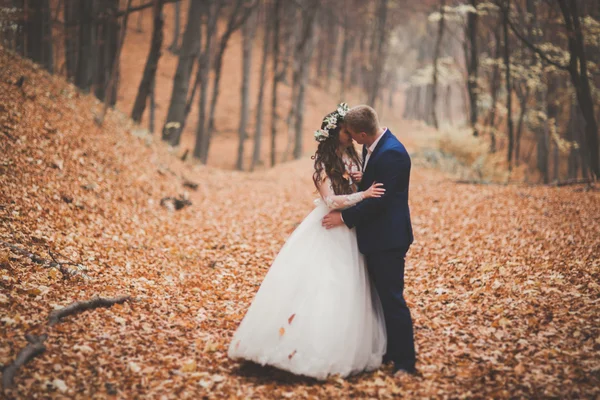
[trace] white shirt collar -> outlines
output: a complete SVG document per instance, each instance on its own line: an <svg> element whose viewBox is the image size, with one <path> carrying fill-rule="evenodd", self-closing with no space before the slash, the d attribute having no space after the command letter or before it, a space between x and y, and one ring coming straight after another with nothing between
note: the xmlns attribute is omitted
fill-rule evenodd
<svg viewBox="0 0 600 400"><path fill-rule="evenodd" d="M386 132L387 132L388 129L386 128L376 139L367 149L368 154L370 154L374 151L377 146L378 143Z"/></svg>

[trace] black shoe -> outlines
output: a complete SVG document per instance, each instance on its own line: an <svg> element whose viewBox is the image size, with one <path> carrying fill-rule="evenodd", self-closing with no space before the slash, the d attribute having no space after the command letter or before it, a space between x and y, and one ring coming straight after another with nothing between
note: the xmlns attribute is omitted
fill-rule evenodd
<svg viewBox="0 0 600 400"><path fill-rule="evenodd" d="M416 367L414 366L407 367L407 366L401 364L395 363L393 372L395 374L400 371L404 372L410 375L419 376L420 374Z"/></svg>
<svg viewBox="0 0 600 400"><path fill-rule="evenodd" d="M385 354L382 359L382 364L385 365L386 365L392 362L392 359L386 354Z"/></svg>

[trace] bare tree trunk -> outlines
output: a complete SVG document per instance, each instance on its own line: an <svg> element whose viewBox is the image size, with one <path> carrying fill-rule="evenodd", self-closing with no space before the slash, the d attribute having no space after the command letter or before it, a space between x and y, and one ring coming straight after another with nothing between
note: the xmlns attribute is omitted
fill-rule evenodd
<svg viewBox="0 0 600 400"><path fill-rule="evenodd" d="M248 17L253 9L254 5L242 7L243 0L237 0L229 20L228 25L220 41L220 46L215 61L215 75L211 100L210 105L208 123L208 128L206 134L203 138L202 145L202 153L200 159L203 164L206 164L208 160L208 153L213 133L215 129L215 114L218 97L220 93L220 84L222 68L223 56L229 40L232 34L241 27Z"/></svg>
<svg viewBox="0 0 600 400"><path fill-rule="evenodd" d="M262 138L262 128L263 106L264 95L266 76L266 67L268 59L268 53L270 45L270 39L271 35L270 30L270 23L263 24L264 35L263 42L263 49L261 67L259 89L256 110L256 118L253 155L250 169L252 172L260 161L261 146ZM267 12L267 22L270 20Z"/></svg>
<svg viewBox="0 0 600 400"><path fill-rule="evenodd" d="M286 29L291 32L287 47L281 72L283 82L287 74L286 59L293 58L292 69L292 84L291 103L286 120L286 126L287 140L285 149L282 156L282 162L286 162L291 154L294 137L293 124L297 109L295 104L297 100L300 76L300 65L302 62L301 55L298 51L302 44L298 42L299 38L302 34L302 19L294 15Z"/></svg>
<svg viewBox="0 0 600 400"><path fill-rule="evenodd" d="M206 121L206 108L208 96L208 81L216 32L217 23L219 19L222 3L218 1L215 3L210 3L206 5L206 32L205 47L199 59L200 87L200 92L198 102L198 116L195 145L193 154L195 158L202 159L204 153L208 154L208 151L204 151L207 142L205 142L208 128Z"/></svg>
<svg viewBox="0 0 600 400"><path fill-rule="evenodd" d="M387 6L388 0L379 0L379 4L377 26L378 30L377 41L377 52L375 57L373 71L371 77L369 99L367 103L375 107L380 86L381 76L385 62L386 32L387 34L386 23L388 8Z"/></svg>
<svg viewBox="0 0 600 400"><path fill-rule="evenodd" d="M272 52L273 64L273 81L272 88L271 131L271 166L274 166L276 162L276 145L277 123L278 118L277 109L277 87L280 80L279 63L279 20L281 4L281 0L274 0L273 22L274 26L273 31L273 48Z"/></svg>
<svg viewBox="0 0 600 400"><path fill-rule="evenodd" d="M580 116L580 111L575 101L572 101L570 108L570 117L566 132L566 139L572 143L577 143L579 146L571 146L568 161L568 179L576 179L578 175L580 157L579 153L580 149L578 137L580 136L580 126L579 122Z"/></svg>
<svg viewBox="0 0 600 400"><path fill-rule="evenodd" d="M510 7L510 0L507 0L503 7L503 22L504 44L505 83L507 100L507 112L508 140L507 159L509 170L512 170L512 159L514 148L514 138L512 114L512 90L511 77L509 33L508 22Z"/></svg>
<svg viewBox="0 0 600 400"><path fill-rule="evenodd" d="M140 10L138 13L137 23L136 30L139 33L143 32L142 25L144 10ZM139 5L143 5L144 1L145 0L139 0Z"/></svg>
<svg viewBox="0 0 600 400"><path fill-rule="evenodd" d="M66 73L67 80L72 80L75 76L77 68L77 49L78 45L77 40L77 27L75 24L78 19L76 3L75 0L64 0L64 10L63 12L65 24L65 31L64 38Z"/></svg>
<svg viewBox="0 0 600 400"><path fill-rule="evenodd" d="M342 8L343 18L343 41L341 54L340 67L340 101L343 102L346 94L346 82L348 58L351 42L349 25L348 16L348 11L346 7Z"/></svg>
<svg viewBox="0 0 600 400"><path fill-rule="evenodd" d="M89 92L93 81L93 74L95 62L96 46L96 24L94 16L95 0L79 2L79 16L80 20L79 27L79 46L77 62L77 70L75 78L75 84L85 92Z"/></svg>
<svg viewBox="0 0 600 400"><path fill-rule="evenodd" d="M153 80L151 90L149 96L150 107L149 122L149 130L151 134L154 134L155 126L155 111L156 109L155 96L156 80Z"/></svg>
<svg viewBox="0 0 600 400"><path fill-rule="evenodd" d="M436 113L437 103L438 75L438 61L440 54L440 49L443 37L445 24L445 0L440 0L440 19L438 25L438 32L434 50L433 63L433 78L431 116L435 128L439 130L439 125L438 118Z"/></svg>
<svg viewBox="0 0 600 400"><path fill-rule="evenodd" d="M119 65L121 52L124 42L127 29L127 25L129 14L130 14L129 9L130 9L132 0L127 0L126 8L123 19L123 24L121 28L119 40L117 50L114 61L111 68L108 81L106 86L105 93L115 90L118 86ZM97 119L97 123L101 124L102 126L109 105L108 96L105 96L104 105L101 116Z"/></svg>
<svg viewBox="0 0 600 400"><path fill-rule="evenodd" d="M51 22L51 16L49 0L27 0L27 7L26 32L27 39L26 54L28 58L41 65L51 73L54 73Z"/></svg>
<svg viewBox="0 0 600 400"><path fill-rule="evenodd" d="M517 89L517 93L519 97L520 108L520 112L517 125L515 145L515 163L518 167L520 160L520 156L521 148L520 148L524 118L527 110L527 102L529 98L529 92L530 90L527 86L524 93Z"/></svg>
<svg viewBox="0 0 600 400"><path fill-rule="evenodd" d="M548 166L549 164L548 160L549 156L549 134L548 121L545 121L543 125L535 128L535 132L537 137L537 167L542 176L543 182L545 184L549 183L549 170ZM546 104L546 99L547 95L545 91L538 91L538 104Z"/></svg>
<svg viewBox="0 0 600 400"><path fill-rule="evenodd" d="M249 114L249 89L252 58L252 47L256 29L256 11L253 11L244 24L242 29L243 39L242 54L243 52L242 73L240 122L238 133L239 137L238 152L236 167L239 170L243 170L244 143L247 137L247 126Z"/></svg>
<svg viewBox="0 0 600 400"><path fill-rule="evenodd" d="M470 112L470 123L474 136L478 136L477 124L478 116L478 59L479 57L477 44L478 22L478 13L468 12L467 25L465 34L467 38L465 42L465 54L468 78L467 83L467 88L469 96ZM478 0L470 0L470 4L476 9Z"/></svg>
<svg viewBox="0 0 600 400"><path fill-rule="evenodd" d="M451 100L452 98L452 86L453 85L449 84L446 89L446 96L445 102L446 106L446 110L445 116L450 126L454 125L453 118L453 109Z"/></svg>
<svg viewBox="0 0 600 400"><path fill-rule="evenodd" d="M297 5L292 2L282 2L282 12L280 25L282 26L280 34L280 40L283 46L283 56L281 62L281 83L288 84L288 80L290 65L295 64L291 61L294 60L297 37L300 34L298 30L297 15L298 9Z"/></svg>
<svg viewBox="0 0 600 400"><path fill-rule="evenodd" d="M498 90L501 82L501 78L500 69L496 62L494 63L491 81L491 96L492 102L489 119L490 135L490 153L495 153L497 149L496 142L496 127L497 105ZM494 59L496 59L500 56L501 44L500 34L499 29L494 29L493 33L495 42Z"/></svg>
<svg viewBox="0 0 600 400"><path fill-rule="evenodd" d="M24 18L25 10L25 0L12 0L12 7L18 11L19 15L14 23L15 23L14 38L14 49L16 53L22 56L25 56L25 50L26 22Z"/></svg>
<svg viewBox="0 0 600 400"><path fill-rule="evenodd" d="M153 25L153 30L150 50L147 59L143 75L134 104L131 117L137 124L141 121L147 102L148 96L152 93L152 89L155 85L156 72L161 54L161 50L163 39L163 28L164 22L162 13L164 4L164 0L154 0L153 14L154 18Z"/></svg>
<svg viewBox="0 0 600 400"><path fill-rule="evenodd" d="M334 65L335 60L338 53L338 49L339 39L338 40L339 31L337 25L331 25L332 35L329 49L331 50L327 53L326 60L326 76L325 89L329 90L334 70L335 70Z"/></svg>
<svg viewBox="0 0 600 400"><path fill-rule="evenodd" d="M318 1L314 0L308 5L308 9L304 11L305 13L303 20L303 31L302 38L298 47L297 52L301 59L299 73L299 77L298 96L296 104L297 112L296 111L295 133L294 158L299 159L302 154L302 148L304 109L304 99L310 64L314 48L314 37L313 33L315 28L315 22L318 9Z"/></svg>
<svg viewBox="0 0 600 400"><path fill-rule="evenodd" d="M203 6L203 0L190 0L186 25L179 56L178 63L174 79L170 102L166 121L162 131L162 140L166 141L172 146L177 146L180 142L181 134L183 130L185 115L186 102L193 66L200 50L201 21Z"/></svg>
<svg viewBox="0 0 600 400"><path fill-rule="evenodd" d="M577 98L584 118L586 122L585 133L589 156L590 168L596 178L600 178L600 169L598 129L594 108L595 103L591 93L591 89L588 76L587 65L587 56L585 50L583 32L580 25L580 16L578 10L576 1L557 0L560 6L568 33L568 43L570 58L568 70L571 76L572 83L576 90Z"/></svg>
<svg viewBox="0 0 600 400"><path fill-rule="evenodd" d="M180 22L181 4L181 0L175 2L174 30L173 33L173 38L171 43L168 50L174 54L178 54L179 49L178 45L180 33Z"/></svg>

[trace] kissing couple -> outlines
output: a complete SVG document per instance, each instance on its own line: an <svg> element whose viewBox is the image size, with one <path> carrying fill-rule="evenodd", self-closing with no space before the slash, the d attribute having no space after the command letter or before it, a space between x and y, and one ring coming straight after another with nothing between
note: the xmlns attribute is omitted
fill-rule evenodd
<svg viewBox="0 0 600 400"><path fill-rule="evenodd" d="M292 233L273 262L252 303L234 335L228 351L229 358L247 360L263 365L270 365L296 374L323 380L332 375L346 376L377 369L384 363L393 363L394 372L416 373L412 317L403 296L405 257L413 238L408 200L411 160L404 146L388 128L381 127L375 110L365 104L350 108L344 102L324 118L320 129L314 133L319 146L314 156L314 184L320 195L315 208ZM362 146L362 155L357 154L353 141Z"/></svg>

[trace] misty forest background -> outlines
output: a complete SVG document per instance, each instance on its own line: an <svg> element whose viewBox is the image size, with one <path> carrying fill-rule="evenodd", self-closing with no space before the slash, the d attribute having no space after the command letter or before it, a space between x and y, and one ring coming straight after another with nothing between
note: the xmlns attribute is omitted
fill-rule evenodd
<svg viewBox="0 0 600 400"><path fill-rule="evenodd" d="M100 125L107 107L116 107L149 130L149 134L177 147L178 155L221 167L252 170L295 159L314 151L311 135L323 116L340 101L371 104L379 110L383 121L392 127L399 121L416 120L443 132L429 137L425 151L415 155L453 171L464 170L476 180L511 180L547 183L586 180L599 175L598 137L600 62L600 7L595 0L562 1L536 0L457 1L347 0L343 1L223 0L204 1L138 0L124 1L15 0L1 11L3 46L31 59L52 73L65 77L85 93L93 93L105 106L96 112Z"/></svg>

